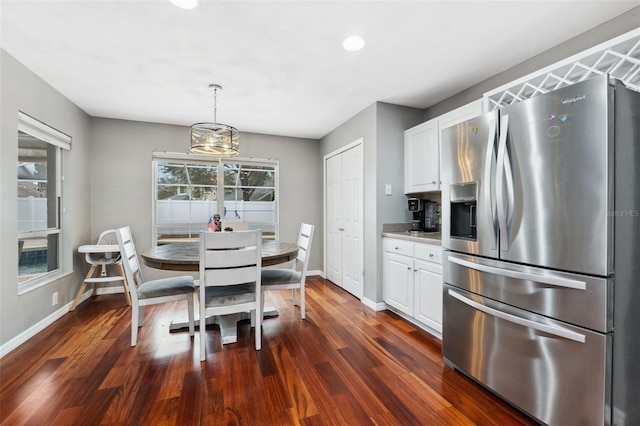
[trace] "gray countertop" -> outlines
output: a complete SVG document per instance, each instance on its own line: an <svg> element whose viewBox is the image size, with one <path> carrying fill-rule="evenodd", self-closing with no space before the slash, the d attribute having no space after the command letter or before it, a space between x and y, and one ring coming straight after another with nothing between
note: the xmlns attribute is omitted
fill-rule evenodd
<svg viewBox="0 0 640 426"><path fill-rule="evenodd" d="M382 232L382 237L394 238L399 239L406 240L414 242L423 243L441 246L441 234L438 232L421 232L399 231L394 231L390 232Z"/></svg>

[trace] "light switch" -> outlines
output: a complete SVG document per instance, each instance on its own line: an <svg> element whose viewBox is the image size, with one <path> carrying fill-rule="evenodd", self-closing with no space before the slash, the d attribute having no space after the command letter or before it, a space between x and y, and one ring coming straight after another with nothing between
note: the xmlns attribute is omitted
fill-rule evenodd
<svg viewBox="0 0 640 426"><path fill-rule="evenodd" d="M385 195L389 196L392 195L392 185L390 184L386 184L385 189Z"/></svg>

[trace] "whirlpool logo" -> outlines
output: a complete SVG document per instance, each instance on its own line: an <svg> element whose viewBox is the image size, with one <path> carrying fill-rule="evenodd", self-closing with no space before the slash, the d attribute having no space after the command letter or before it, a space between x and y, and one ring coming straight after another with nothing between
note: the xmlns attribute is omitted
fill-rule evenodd
<svg viewBox="0 0 640 426"><path fill-rule="evenodd" d="M562 99L561 101L563 105L572 105L578 102L579 101L586 99L586 95L582 94L580 95L579 95L569 98Z"/></svg>
<svg viewBox="0 0 640 426"><path fill-rule="evenodd" d="M640 217L640 210L636 209L632 209L634 210L613 210L607 211L607 216L620 217Z"/></svg>

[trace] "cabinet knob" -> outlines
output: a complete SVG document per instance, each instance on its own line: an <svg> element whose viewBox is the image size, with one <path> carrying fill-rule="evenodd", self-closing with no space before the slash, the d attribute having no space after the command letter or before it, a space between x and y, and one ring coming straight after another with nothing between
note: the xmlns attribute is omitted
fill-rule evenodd
<svg viewBox="0 0 640 426"><path fill-rule="evenodd" d="M436 185L434 184L438 183L436 181L432 181L432 184Z"/></svg>
<svg viewBox="0 0 640 426"><path fill-rule="evenodd" d="M434 256L433 253L430 253L429 256L431 258L435 257Z"/></svg>
<svg viewBox="0 0 640 426"><path fill-rule="evenodd" d="M408 265L407 270L411 270L413 268L409 266Z"/></svg>

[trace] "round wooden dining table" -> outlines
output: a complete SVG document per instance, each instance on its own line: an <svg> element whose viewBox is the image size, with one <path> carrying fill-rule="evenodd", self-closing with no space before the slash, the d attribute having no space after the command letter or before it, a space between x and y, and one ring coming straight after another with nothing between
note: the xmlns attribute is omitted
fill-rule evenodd
<svg viewBox="0 0 640 426"><path fill-rule="evenodd" d="M198 242L186 242L182 243L172 243L158 246L140 253L145 265L155 269L190 272L199 272L199 246ZM272 240L262 240L262 267L270 266L294 260L298 252L298 245L294 243L289 243ZM248 313L209 317L206 318L206 324L218 324L220 328L221 339L223 344L233 343L237 342L237 322L251 317ZM263 318L276 317L279 313L275 307L265 307ZM175 321L169 326L170 330L177 330L189 326L187 321ZM196 325L199 325L199 319L196 319Z"/></svg>
<svg viewBox="0 0 640 426"><path fill-rule="evenodd" d="M183 243L172 243L158 246L140 253L144 263L148 266L157 269L179 271L199 271L199 246L197 242L185 242ZM263 240L262 247L262 267L269 266L289 262L297 257L298 247L297 243L290 243L273 240Z"/></svg>

